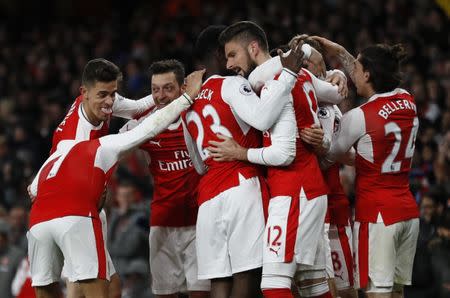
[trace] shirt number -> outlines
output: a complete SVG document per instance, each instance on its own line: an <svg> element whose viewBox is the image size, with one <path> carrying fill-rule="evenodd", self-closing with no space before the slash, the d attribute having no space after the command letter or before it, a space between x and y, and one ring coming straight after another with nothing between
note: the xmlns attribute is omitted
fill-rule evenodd
<svg viewBox="0 0 450 298"><path fill-rule="evenodd" d="M196 144L202 160L208 159L208 151L203 148L204 134L204 130L202 121L199 115L196 111L190 110L186 115L186 120L187 124L193 123L197 126L198 134L196 140ZM208 104L203 107L202 114L203 118L211 117L213 123L209 127L213 134L221 134L225 136L232 137L231 132L225 127L221 125L221 121L219 116L216 110L212 105Z"/></svg>
<svg viewBox="0 0 450 298"><path fill-rule="evenodd" d="M396 158L400 149L402 140L401 129L395 122L390 122L384 125L385 131L385 136L390 134L394 134L395 140L392 150L383 163L381 173L391 173L400 171L402 161L394 161ZM405 151L404 158L412 158L414 152L416 136L418 131L419 121L416 116L413 121L413 125Z"/></svg>

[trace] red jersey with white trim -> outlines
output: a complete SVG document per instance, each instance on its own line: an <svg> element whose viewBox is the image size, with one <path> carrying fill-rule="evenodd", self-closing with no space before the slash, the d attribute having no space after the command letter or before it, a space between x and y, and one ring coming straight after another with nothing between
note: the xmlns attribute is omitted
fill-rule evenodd
<svg viewBox="0 0 450 298"><path fill-rule="evenodd" d="M343 225L348 225L350 218L350 204L348 199L342 187L339 174L340 168L340 164L335 164L322 173L324 176L329 189L328 200L328 212L326 222L329 222L330 224Z"/></svg>
<svg viewBox="0 0 450 298"><path fill-rule="evenodd" d="M41 222L65 216L87 216L98 218L98 212L99 202L106 183L110 176L114 167L103 169L98 165L98 159L99 149L101 145L99 140L93 140L91 141L65 141L49 158L38 173L37 180L37 194L30 212L30 227Z"/></svg>
<svg viewBox="0 0 450 298"><path fill-rule="evenodd" d="M51 154L56 151L58 143L62 140L88 140L97 139L108 134L109 130L109 120L101 122L97 127L88 122L85 115L83 115L83 109L81 104L83 99L84 98L80 95L74 102L63 120L55 130L53 136L52 143L52 147L50 153Z"/></svg>
<svg viewBox="0 0 450 298"><path fill-rule="evenodd" d="M157 226L179 227L195 225L196 221L198 208L196 200L197 194L197 187L200 177L194 168L185 144L181 117L176 122L172 124L164 131L151 140L149 140L140 146L141 149L148 153L150 161L149 164L149 170L153 178L154 182L153 196L151 202L151 209L150 226ZM136 125L149 115L145 115L136 121L130 121L123 127L127 130L133 128L133 122Z"/></svg>
<svg viewBox="0 0 450 298"><path fill-rule="evenodd" d="M108 134L110 117L105 121L101 122L98 126L94 126L88 121L82 105L83 98L81 94L74 102L63 120L55 130L53 135L52 146L50 153L51 154L55 151L58 144L62 140L88 140L97 139ZM116 93L114 102L112 108L112 115L115 116L130 119L145 112L155 105L151 94L138 100L131 100Z"/></svg>
<svg viewBox="0 0 450 298"><path fill-rule="evenodd" d="M208 152L205 148L209 146L208 141L212 140L217 141L222 141L215 135L219 133L223 135L233 137L234 140L242 146L248 148L256 148L260 146L262 134L238 118L231 107L224 99L222 94L223 90L222 85L228 77L213 76L204 83L200 93L189 111L183 116L189 132L199 149L199 153L208 169L205 175L202 176L198 187L198 205L216 196L220 193L228 189L239 185L239 174L247 179L252 177L261 175L261 169L256 165L241 161L221 162L215 161L208 156ZM239 84L235 90L226 90L229 92L241 92L245 96L248 92L249 96L253 93L250 86L243 85L239 90Z"/></svg>
<svg viewBox="0 0 450 298"><path fill-rule="evenodd" d="M358 140L356 148L357 153L355 162L356 172L356 220L364 222L376 222L379 212L385 224L390 224L419 217L419 212L416 203L410 191L408 175L411 168L411 164L419 122L413 96L401 89L397 89L392 92L373 95L367 103L360 107L362 114L360 126L365 127L365 134Z"/></svg>
<svg viewBox="0 0 450 298"><path fill-rule="evenodd" d="M30 214L30 227L40 222L69 215L98 217L99 200L106 184L118 160L123 154L143 143L146 140L150 139L163 131L180 116L182 111L186 110L192 102L182 95L160 111L155 112L144 120L142 124L129 131L116 135L108 135L97 139L85 141L75 140L62 140L57 146L56 150L46 161L37 174L30 187L30 192L35 198Z"/></svg>
<svg viewBox="0 0 450 298"><path fill-rule="evenodd" d="M297 137L296 148L296 156L293 162L287 167L268 167L267 174L267 180L270 190L271 197L280 196L298 192L302 187L308 200L324 195L328 193L328 189L319 166L317 158L311 147ZM306 127L309 127L314 124L320 124L317 115L318 105L311 77L306 69L302 69L298 77L295 85L291 92L293 99L298 131ZM265 132L263 140L264 147L270 146L270 132Z"/></svg>

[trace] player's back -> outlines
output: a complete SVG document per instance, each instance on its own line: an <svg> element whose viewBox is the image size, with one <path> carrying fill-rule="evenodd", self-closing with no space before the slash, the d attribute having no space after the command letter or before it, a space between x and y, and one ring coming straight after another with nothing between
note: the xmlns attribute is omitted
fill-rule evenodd
<svg viewBox="0 0 450 298"><path fill-rule="evenodd" d="M65 117L55 130L53 135L52 146L50 153L51 154L56 151L58 143L63 140L86 140L97 139L107 134L109 129L108 121L103 121L97 126L92 125L86 118L86 115L83 109L82 104L83 97L80 95L74 102Z"/></svg>
<svg viewBox="0 0 450 298"><path fill-rule="evenodd" d="M286 189L292 188L298 192L298 186L302 187L308 199L312 199L322 195L327 194L328 190L323 177L316 154L314 153L313 148L298 138L297 137L296 148L296 156L293 162L287 167L268 167L268 181L272 197L280 194L286 191ZM304 70L302 70L291 93L293 98L293 102L298 131L314 124L320 124L317 115L318 105L313 85L309 74ZM270 145L270 138L265 134L264 141L264 146ZM298 181L298 183L292 183L292 181Z"/></svg>
<svg viewBox="0 0 450 298"><path fill-rule="evenodd" d="M96 158L100 144L99 140L91 141L64 141L45 163L38 174L37 181L37 194L31 209L30 216L30 227L35 224L58 217L73 215L84 216L98 217L98 209L99 199L104 189L104 185L112 171L110 169L106 174L102 169L95 164L98 163Z"/></svg>
<svg viewBox="0 0 450 298"><path fill-rule="evenodd" d="M225 80L233 80L233 77L212 76L204 83L200 92L190 110L186 113L185 118L189 132L197 146L198 150L208 169L207 173L201 178L199 186L199 205L206 200L211 198L223 191L232 187L239 185L239 174L245 178L249 178L260 175L260 170L258 166L241 161L221 162L214 161L209 155L205 148L209 146L209 140L220 141L216 134L221 134L232 138L242 146L248 148L255 148L260 146L261 142L260 133L240 119L233 111L229 104L223 100L223 92L229 92L222 87ZM244 85L235 92L248 93L253 93L249 86Z"/></svg>
<svg viewBox="0 0 450 298"><path fill-rule="evenodd" d="M409 182L408 175L411 168L411 164L419 122L413 97L403 89L396 89L390 93L376 94L370 98L368 102L360 107L364 117L365 135L358 140L356 148L356 192L357 200L356 204L357 220L375 222L379 211L384 222L388 224L419 216L416 204L409 189Z"/></svg>

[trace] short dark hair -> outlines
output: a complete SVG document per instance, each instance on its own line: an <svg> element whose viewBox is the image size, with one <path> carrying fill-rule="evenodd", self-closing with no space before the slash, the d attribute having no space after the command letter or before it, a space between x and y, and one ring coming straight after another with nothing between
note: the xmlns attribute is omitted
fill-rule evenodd
<svg viewBox="0 0 450 298"><path fill-rule="evenodd" d="M217 54L223 53L223 50L219 42L219 37L221 33L227 26L221 25L211 25L202 30L199 35L196 41L194 49L194 59L200 62L204 62L210 59L216 59Z"/></svg>
<svg viewBox="0 0 450 298"><path fill-rule="evenodd" d="M113 63L112 62L102 58L98 58L89 61L85 66L82 75L82 85L92 85L98 82L110 82L122 79L122 74L118 66Z"/></svg>
<svg viewBox="0 0 450 298"><path fill-rule="evenodd" d="M242 21L233 24L229 26L220 34L219 41L222 46L231 41L237 39L244 42L249 43L256 40L263 51L268 52L268 44L266 35L264 31L260 26L253 22L249 21Z"/></svg>
<svg viewBox="0 0 450 298"><path fill-rule="evenodd" d="M370 73L369 81L370 81L375 92L380 93L391 91L399 86L401 82L400 64L407 56L404 47L400 44L390 46L386 44L375 44L377 45L372 45L366 48L361 51L359 61L362 65L364 70Z"/></svg>
<svg viewBox="0 0 450 298"><path fill-rule="evenodd" d="M185 76L185 70L183 64L179 61L175 59L166 59L168 60L163 60L157 61L151 64L151 65L149 69L150 78L152 75L163 74L172 72L175 74L176 80L180 86L183 85Z"/></svg>

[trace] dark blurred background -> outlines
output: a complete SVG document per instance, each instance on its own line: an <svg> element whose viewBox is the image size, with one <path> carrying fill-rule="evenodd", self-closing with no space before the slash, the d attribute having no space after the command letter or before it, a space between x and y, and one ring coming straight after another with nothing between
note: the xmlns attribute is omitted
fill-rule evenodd
<svg viewBox="0 0 450 298"><path fill-rule="evenodd" d="M325 36L343 45L353 54L372 43L403 43L410 54L403 67L404 75L403 87L415 95L420 120L420 126L410 179L412 190L421 209L421 227L413 279L416 286L408 289L406 297L450 297L450 135L450 87L449 22L450 4L448 0L396 0L250 1L223 0L219 1L190 0L144 1L131 0L121 1L92 0L50 1L0 0L0 293L10 293L12 281L26 252L27 217L30 204L26 189L36 171L48 156L53 131L62 119L73 101L78 96L82 69L88 60L99 57L111 60L120 67L124 75L120 93L129 98L138 98L150 92L147 70L151 62L164 58L176 58L183 62L188 72L193 69L192 53L194 41L201 30L209 24L229 24L242 20L252 20L261 25L266 32L271 47L286 43L294 34L303 33ZM148 203L151 198L151 181L141 155L137 154L122 162L110 186L110 231L108 243L119 273L124 277L134 274L147 281L148 227ZM137 213L139 219L127 228L141 231L143 243L126 253L120 243L120 235L124 230L122 216ZM351 169L345 167L342 171L344 187L353 199L353 174ZM350 97L340 108L345 111L361 103L354 91L354 87L349 82ZM114 119L110 131L116 133L125 120ZM333 68L341 67L336 61L330 60L328 65ZM133 297L132 291L125 286L124 296ZM131 282L129 288L138 287Z"/></svg>

